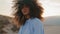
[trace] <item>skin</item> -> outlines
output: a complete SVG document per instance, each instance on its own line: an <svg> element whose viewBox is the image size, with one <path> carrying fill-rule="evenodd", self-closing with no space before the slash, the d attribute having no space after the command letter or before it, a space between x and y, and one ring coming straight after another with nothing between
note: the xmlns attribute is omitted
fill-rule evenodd
<svg viewBox="0 0 60 34"><path fill-rule="evenodd" d="M22 8L22 12L23 14L26 18L30 18L29 13L30 12L29 7L25 6Z"/></svg>

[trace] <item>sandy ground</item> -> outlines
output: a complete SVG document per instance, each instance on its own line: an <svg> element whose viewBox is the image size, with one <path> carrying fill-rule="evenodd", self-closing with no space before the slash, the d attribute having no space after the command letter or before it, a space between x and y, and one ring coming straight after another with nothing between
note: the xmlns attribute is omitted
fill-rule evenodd
<svg viewBox="0 0 60 34"><path fill-rule="evenodd" d="M45 24L44 29L44 33L47 34L60 34L60 26L56 26L48 25L46 26Z"/></svg>

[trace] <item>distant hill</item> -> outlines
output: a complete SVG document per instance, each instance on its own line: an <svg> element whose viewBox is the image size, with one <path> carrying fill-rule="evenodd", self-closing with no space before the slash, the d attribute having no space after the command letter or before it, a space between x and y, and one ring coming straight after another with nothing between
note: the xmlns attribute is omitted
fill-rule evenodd
<svg viewBox="0 0 60 34"><path fill-rule="evenodd" d="M9 33L13 34L17 34L15 31L17 30L16 25L15 27L12 23L11 25L12 19L11 21L12 17L1 15L0 16L0 34L4 34L2 33L7 34L11 34Z"/></svg>
<svg viewBox="0 0 60 34"><path fill-rule="evenodd" d="M45 21L44 24L47 25L60 25L60 16L51 16L49 17L45 17Z"/></svg>

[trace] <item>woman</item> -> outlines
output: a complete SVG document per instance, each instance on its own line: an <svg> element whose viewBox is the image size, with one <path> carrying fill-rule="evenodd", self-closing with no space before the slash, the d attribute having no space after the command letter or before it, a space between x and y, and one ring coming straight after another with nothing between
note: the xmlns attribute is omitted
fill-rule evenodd
<svg viewBox="0 0 60 34"><path fill-rule="evenodd" d="M16 12L14 14L15 18L14 16L14 20L16 23L18 28L19 25L19 30L18 34L44 34L44 28L42 22L43 16L42 18L43 10L43 9L41 5L40 6L38 2L37 4L37 0L17 0L19 1L15 0L16 1L14 6L13 6Z"/></svg>

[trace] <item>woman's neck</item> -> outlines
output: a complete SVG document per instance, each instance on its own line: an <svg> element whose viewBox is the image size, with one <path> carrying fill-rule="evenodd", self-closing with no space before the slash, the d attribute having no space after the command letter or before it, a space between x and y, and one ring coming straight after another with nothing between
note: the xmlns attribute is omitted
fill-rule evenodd
<svg viewBox="0 0 60 34"><path fill-rule="evenodd" d="M28 15L26 15L25 18L29 19L31 17Z"/></svg>

